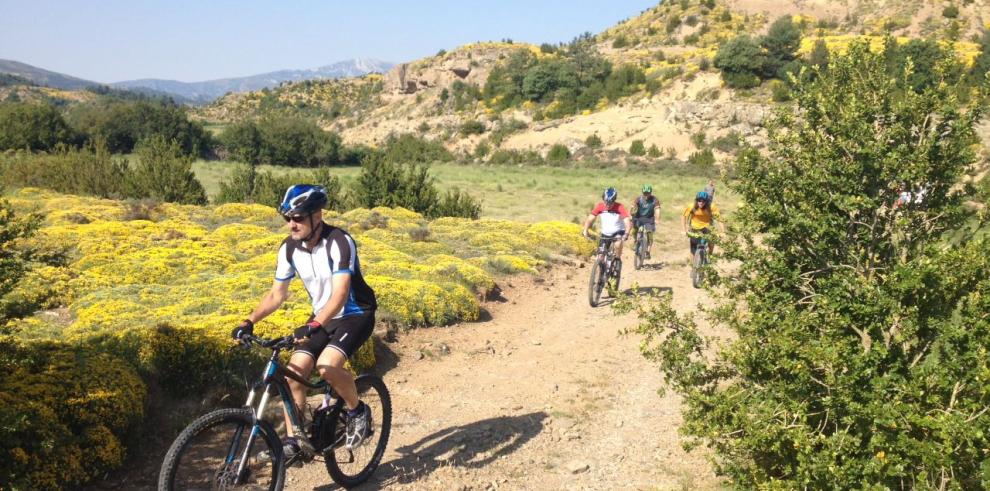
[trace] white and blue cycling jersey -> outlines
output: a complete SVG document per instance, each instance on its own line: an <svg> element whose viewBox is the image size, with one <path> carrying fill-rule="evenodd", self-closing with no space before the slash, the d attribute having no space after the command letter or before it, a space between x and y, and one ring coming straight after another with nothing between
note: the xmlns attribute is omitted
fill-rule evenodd
<svg viewBox="0 0 990 491"><path fill-rule="evenodd" d="M349 274L351 278L347 299L339 312L335 313L332 318L337 319L372 312L377 308L375 295L362 276L356 245L352 237L343 230L323 223L319 239L311 251L306 249L300 241L294 240L290 237L285 239L279 249L275 278L279 281L288 281L298 275L310 296L314 315L328 302L333 292L332 276L340 274Z"/></svg>

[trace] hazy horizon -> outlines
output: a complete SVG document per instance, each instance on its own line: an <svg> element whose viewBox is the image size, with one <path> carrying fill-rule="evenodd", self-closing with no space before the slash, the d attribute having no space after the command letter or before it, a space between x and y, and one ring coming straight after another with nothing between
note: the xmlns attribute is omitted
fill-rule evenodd
<svg viewBox="0 0 990 491"><path fill-rule="evenodd" d="M567 41L586 31L596 33L659 3L655 0L619 0L605 3L588 0L505 1L482 5L447 0L420 4L392 1L358 5L347 2L301 2L270 4L257 0L237 2L230 0L200 3L189 1L132 3L116 0L86 5L61 1L31 3L0 0L0 57L100 83L152 78L194 82L247 76L287 69L309 69L360 57L399 64L472 42L504 39L540 44Z"/></svg>

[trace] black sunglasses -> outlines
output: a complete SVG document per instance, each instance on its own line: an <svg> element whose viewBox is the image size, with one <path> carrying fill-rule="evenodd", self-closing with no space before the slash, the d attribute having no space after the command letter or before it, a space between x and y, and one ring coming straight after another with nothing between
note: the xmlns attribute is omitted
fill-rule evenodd
<svg viewBox="0 0 990 491"><path fill-rule="evenodd" d="M304 220L310 216L308 215L302 215L284 216L283 214L283 217L286 222L303 223Z"/></svg>

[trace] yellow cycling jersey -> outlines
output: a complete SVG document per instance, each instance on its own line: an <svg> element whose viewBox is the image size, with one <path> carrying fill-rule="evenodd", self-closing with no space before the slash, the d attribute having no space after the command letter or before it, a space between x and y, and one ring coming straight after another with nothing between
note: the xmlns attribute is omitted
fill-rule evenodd
<svg viewBox="0 0 990 491"><path fill-rule="evenodd" d="M713 204L711 204L705 208L694 209L694 204L687 206L683 214L684 217L690 217L690 224L691 228L697 230L711 227L716 219L720 218L718 208Z"/></svg>

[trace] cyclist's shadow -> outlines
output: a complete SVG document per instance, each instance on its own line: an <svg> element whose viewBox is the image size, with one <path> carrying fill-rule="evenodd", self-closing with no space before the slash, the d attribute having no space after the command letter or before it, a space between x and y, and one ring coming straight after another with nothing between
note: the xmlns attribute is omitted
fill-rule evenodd
<svg viewBox="0 0 990 491"><path fill-rule="evenodd" d="M464 425L450 427L433 433L412 444L396 448L401 457L383 463L369 482L360 489L379 489L395 484L404 484L417 481L427 476L440 467L449 466L468 468L479 468L487 466L502 456L510 454L542 431L544 422L549 415L543 411L515 416L505 416L487 419ZM316 489L329 490L333 487L322 487Z"/></svg>

